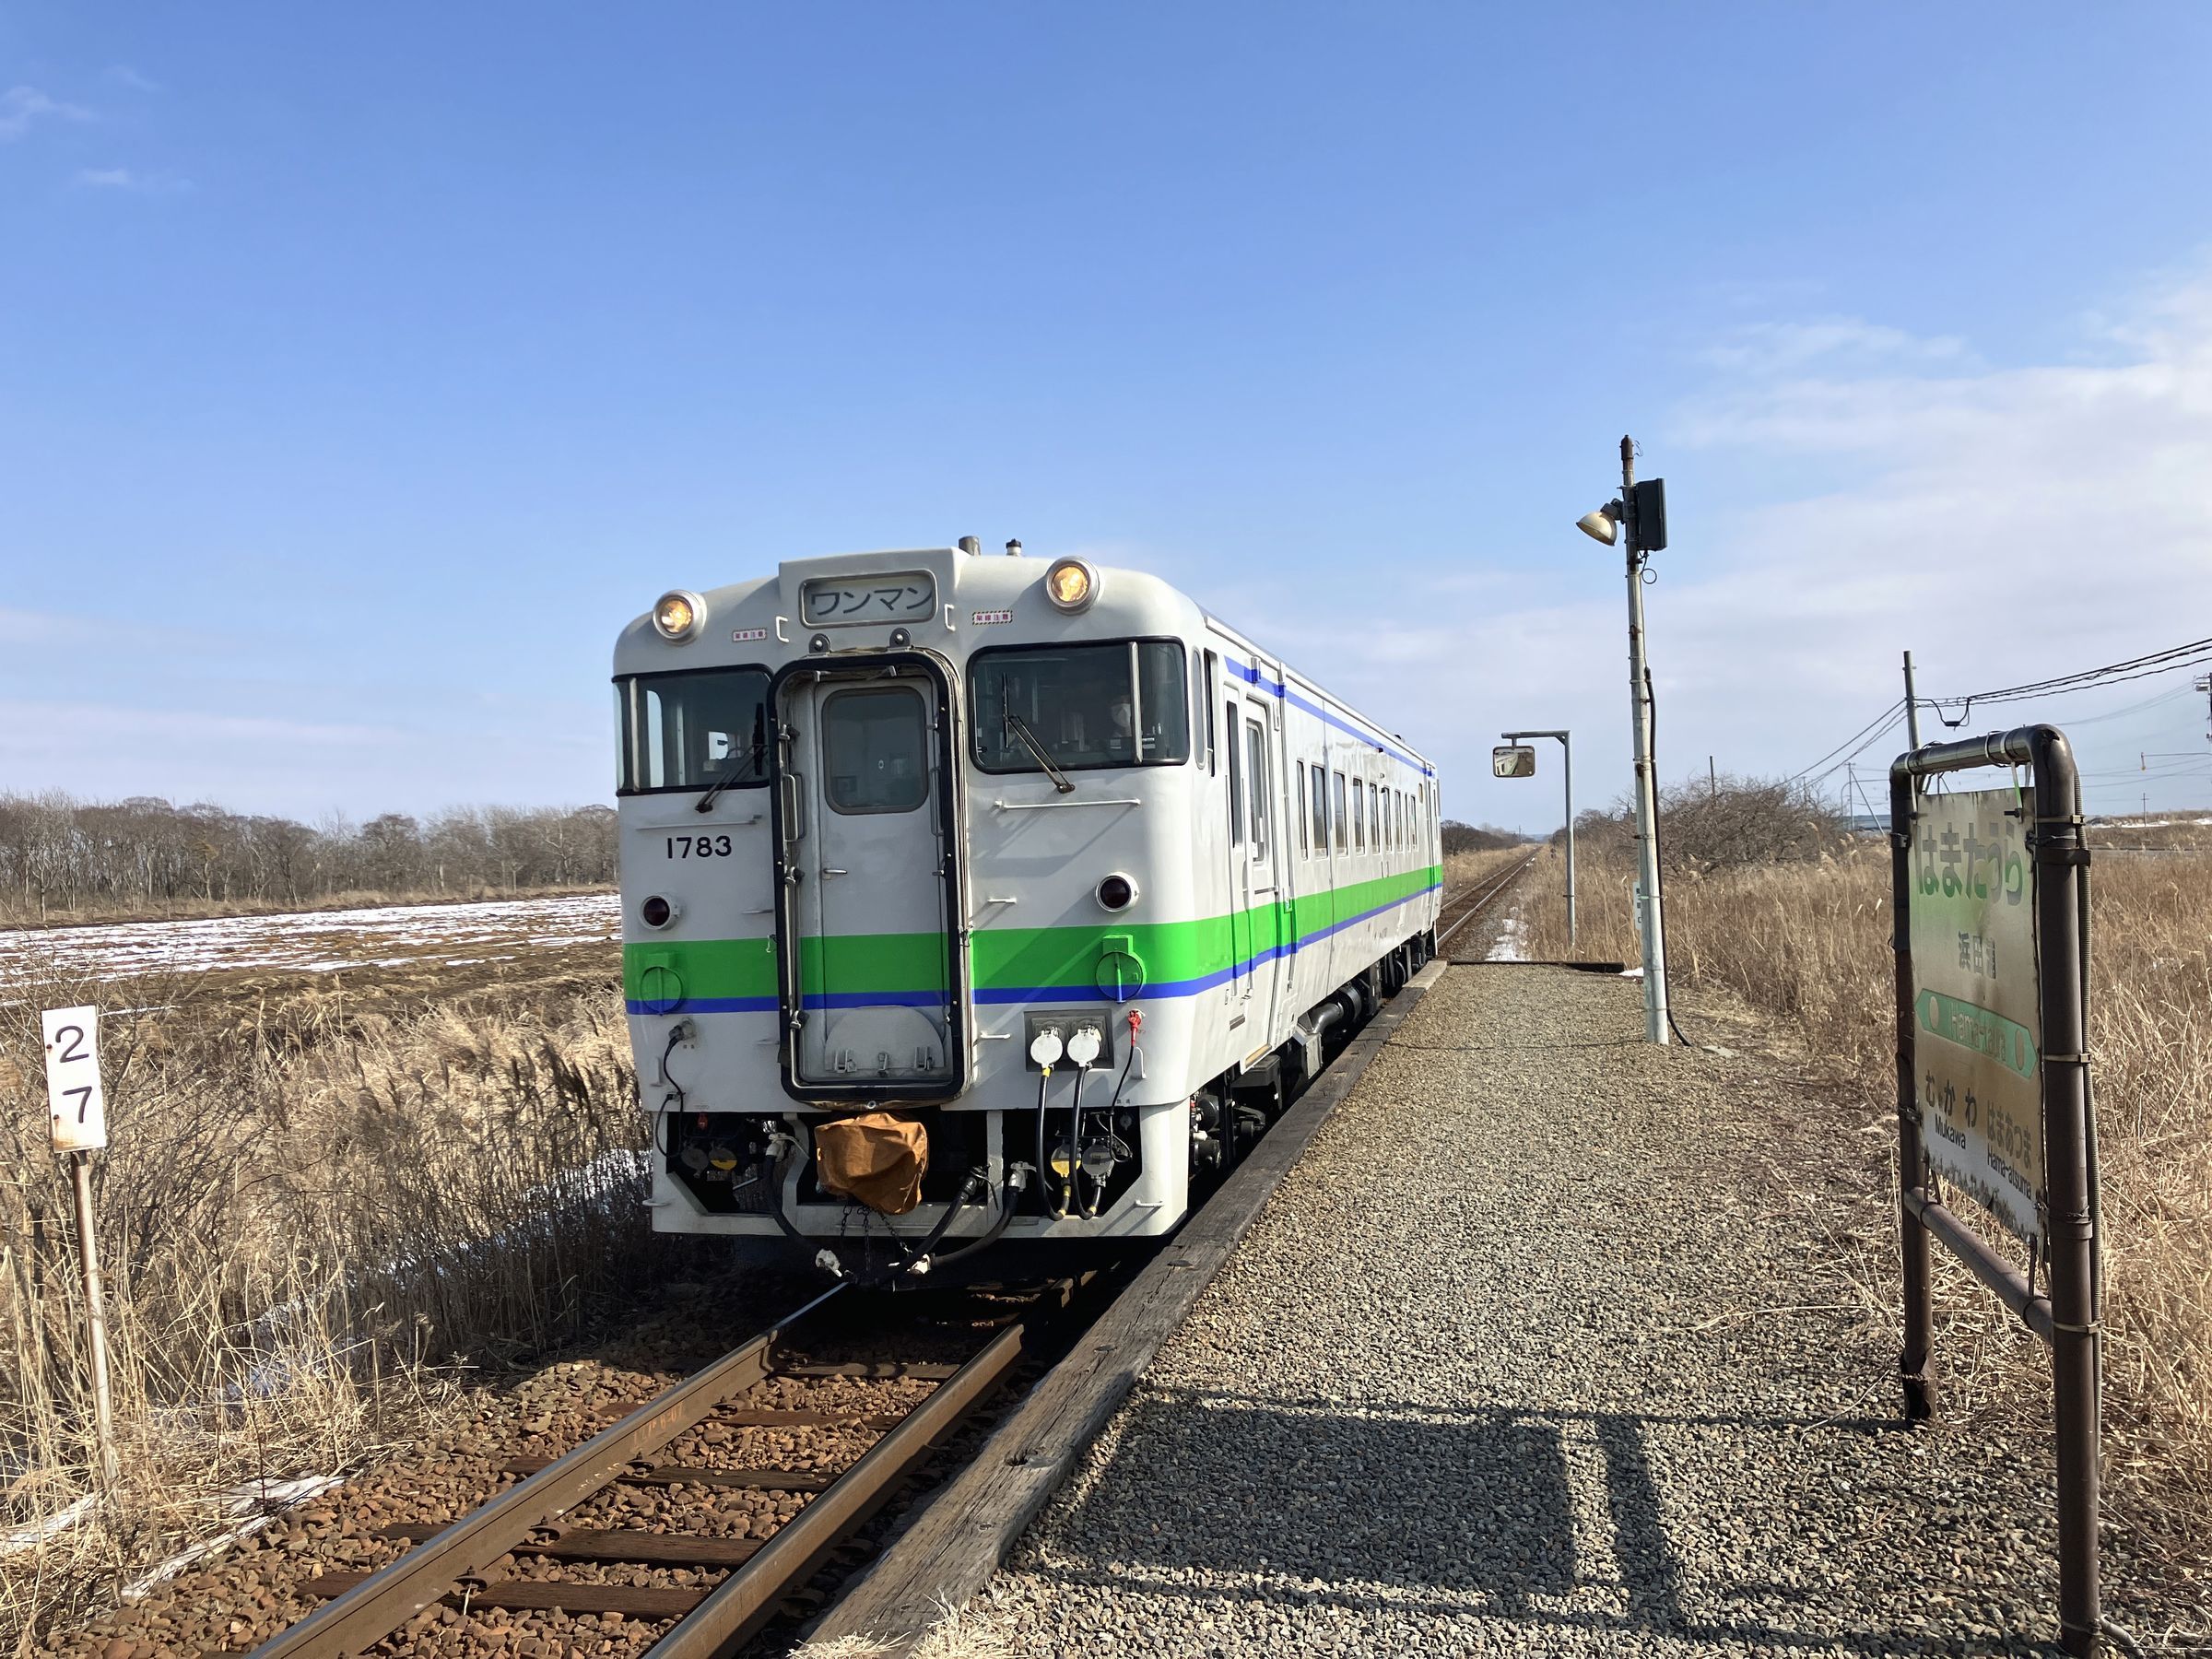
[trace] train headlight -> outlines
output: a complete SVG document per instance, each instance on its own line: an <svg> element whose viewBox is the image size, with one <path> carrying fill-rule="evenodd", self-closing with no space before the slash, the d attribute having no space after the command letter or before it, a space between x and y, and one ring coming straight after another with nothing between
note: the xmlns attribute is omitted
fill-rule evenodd
<svg viewBox="0 0 2212 1659"><path fill-rule="evenodd" d="M1087 561L1077 559L1065 559L1055 562L1049 570L1045 581L1047 595L1055 607L1071 614L1086 610L1094 602L1100 584L1098 573Z"/></svg>
<svg viewBox="0 0 2212 1659"><path fill-rule="evenodd" d="M1101 908L1110 912L1118 912L1126 909L1133 903L1136 894L1135 886L1131 877L1116 872L1101 879L1095 889L1095 897Z"/></svg>
<svg viewBox="0 0 2212 1659"><path fill-rule="evenodd" d="M704 603L697 594L680 590L667 593L657 601L653 613L654 629L665 639L672 642L679 642L697 634L704 611Z"/></svg>
<svg viewBox="0 0 2212 1659"><path fill-rule="evenodd" d="M647 926L658 929L666 927L675 920L678 912L676 905L665 896L655 894L647 897L640 906L641 917Z"/></svg>

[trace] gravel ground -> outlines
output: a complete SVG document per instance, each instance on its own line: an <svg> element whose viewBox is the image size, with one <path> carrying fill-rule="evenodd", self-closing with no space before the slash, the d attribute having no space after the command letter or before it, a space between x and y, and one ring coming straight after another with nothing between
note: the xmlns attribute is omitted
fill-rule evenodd
<svg viewBox="0 0 2212 1659"><path fill-rule="evenodd" d="M980 1646L1040 1654L1478 1653L1759 1654L2056 1652L2052 1477L2047 1447L1960 1429L1900 1427L1888 1325L1819 1242L1825 1224L1767 1171L1781 1088L1752 1061L1641 1042L1638 982L1540 968L1456 968L1430 993L1334 1118L1087 1462L974 1609Z"/></svg>

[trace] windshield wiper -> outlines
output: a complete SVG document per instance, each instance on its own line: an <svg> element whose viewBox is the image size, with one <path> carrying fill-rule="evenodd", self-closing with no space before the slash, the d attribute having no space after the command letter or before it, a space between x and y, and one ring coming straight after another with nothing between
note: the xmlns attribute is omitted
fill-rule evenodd
<svg viewBox="0 0 2212 1659"><path fill-rule="evenodd" d="M766 782L767 749L766 712L764 704L755 709L752 737L746 764L735 768L706 789L695 806L695 810L702 814L707 813L723 792L738 782ZM757 777L745 777L747 771L757 772Z"/></svg>
<svg viewBox="0 0 2212 1659"><path fill-rule="evenodd" d="M1003 714L1005 728L1020 740L1053 782L1056 791L1061 794L1072 793L1075 786L1052 759L1045 747L1022 718L1007 708Z"/></svg>
<svg viewBox="0 0 2212 1659"><path fill-rule="evenodd" d="M707 788L696 804L695 810L702 814L708 812L721 794L734 784L742 782L754 782L765 781L764 743L757 741L752 747L747 764L732 770ZM759 775L748 777L744 774L757 771Z"/></svg>

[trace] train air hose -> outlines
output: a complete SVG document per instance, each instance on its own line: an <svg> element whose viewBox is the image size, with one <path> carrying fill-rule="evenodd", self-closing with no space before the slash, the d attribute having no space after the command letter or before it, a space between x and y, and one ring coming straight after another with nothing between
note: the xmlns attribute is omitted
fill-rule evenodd
<svg viewBox="0 0 2212 1659"><path fill-rule="evenodd" d="M1036 1147L1037 1172L1045 1206L1055 1218L1065 1218L1067 1212L1064 1202L1053 1197L1051 1165L1047 1158L1047 1093L1053 1065L1065 1052L1063 1041L1056 1031L1048 1029L1040 1031L1030 1043L1030 1055L1041 1067L1036 1115Z"/></svg>

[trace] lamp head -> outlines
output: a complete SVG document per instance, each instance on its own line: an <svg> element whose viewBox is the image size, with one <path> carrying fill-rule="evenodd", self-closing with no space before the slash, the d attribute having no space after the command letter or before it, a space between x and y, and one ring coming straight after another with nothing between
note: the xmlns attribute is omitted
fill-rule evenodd
<svg viewBox="0 0 2212 1659"><path fill-rule="evenodd" d="M1576 527L1591 537L1608 547L1615 545L1618 537L1618 527L1620 512L1618 503L1609 503L1604 507L1587 513L1576 521Z"/></svg>

